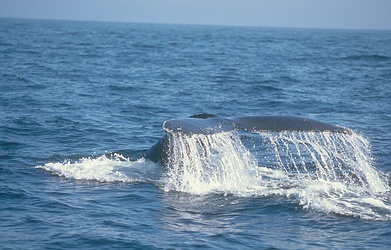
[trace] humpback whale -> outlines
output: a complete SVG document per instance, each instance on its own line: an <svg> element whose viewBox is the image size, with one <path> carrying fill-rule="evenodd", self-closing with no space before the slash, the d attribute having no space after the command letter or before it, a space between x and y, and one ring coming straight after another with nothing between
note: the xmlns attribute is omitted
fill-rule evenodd
<svg viewBox="0 0 391 250"><path fill-rule="evenodd" d="M144 156L147 159L157 163L165 164L167 160L169 152L169 134L180 133L185 135L200 134L210 135L211 134L236 130L242 130L250 132L272 132L295 131L322 132L326 132L345 133L350 134L351 130L342 127L310 119L291 116L253 116L229 118L222 118L212 114L197 114L188 118L168 120L163 123L163 128L166 133L161 139L148 150Z"/></svg>

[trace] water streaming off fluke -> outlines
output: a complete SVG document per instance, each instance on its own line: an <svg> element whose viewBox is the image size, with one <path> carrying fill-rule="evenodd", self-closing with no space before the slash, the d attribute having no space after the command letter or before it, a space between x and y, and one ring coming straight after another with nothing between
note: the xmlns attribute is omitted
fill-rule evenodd
<svg viewBox="0 0 391 250"><path fill-rule="evenodd" d="M231 193L242 196L259 196L282 195L295 199L304 208L374 219L390 219L391 207L388 195L389 189L386 178L374 168L368 140L356 133L308 132L265 132L240 134L236 131L228 131L209 135L174 133L169 134L169 158L166 175L164 175L165 189L191 193L200 195L212 192Z"/></svg>
<svg viewBox="0 0 391 250"><path fill-rule="evenodd" d="M215 190L230 191L243 191L256 186L260 185L261 177L259 173L257 161L253 155L244 147L240 139L235 131L225 132L207 135L201 134L186 135L181 133L175 133L171 134L169 139L170 151L168 165L168 171L166 175L167 188L179 191L201 194L210 192Z"/></svg>
<svg viewBox="0 0 391 250"><path fill-rule="evenodd" d="M216 193L261 197L280 196L286 197L305 209L330 213L334 213L367 219L384 220L391 220L391 210L390 189L387 175L375 169L368 140L356 133L310 132L263 132L253 133L233 130L209 134L184 134L180 132L168 133L168 158L165 166L143 159L133 161L119 154L86 158L75 161L68 160L58 163L48 163L43 166L37 166L60 176L80 180L93 180L101 182L152 182L167 192L182 192L194 195L202 195Z"/></svg>
<svg viewBox="0 0 391 250"><path fill-rule="evenodd" d="M267 148L265 158L277 167L289 174L295 173L300 176L311 176L316 179L325 181L340 182L346 185L352 185L361 187L372 193L386 192L388 189L387 185L380 177L373 165L373 159L370 152L370 146L368 140L361 136L355 133L347 134L343 133L321 132L292 132L270 133L260 133Z"/></svg>

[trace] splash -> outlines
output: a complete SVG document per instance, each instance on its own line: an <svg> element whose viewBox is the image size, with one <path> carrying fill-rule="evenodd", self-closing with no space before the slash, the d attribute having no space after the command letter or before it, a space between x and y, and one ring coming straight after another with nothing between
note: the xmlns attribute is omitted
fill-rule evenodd
<svg viewBox="0 0 391 250"><path fill-rule="evenodd" d="M389 196L389 187L385 178L374 168L368 140L353 132L348 134L325 132L261 132L257 134L246 135L240 135L235 131L205 135L200 134L186 135L179 133L169 133L170 156L166 174L164 176L165 190L172 190L200 195L215 192L231 193L242 196L271 196L276 195L294 198L302 208L329 213L335 213L367 219L391 219L391 206Z"/></svg>
<svg viewBox="0 0 391 250"><path fill-rule="evenodd" d="M391 219L391 205L389 195L390 188L385 177L375 169L370 151L370 145L367 139L360 135L352 132L348 134L325 132L284 132L280 133L260 133L265 151L269 155L265 158L277 169L285 173L294 185L285 190L284 194L297 199L303 208L329 213L330 212L368 219Z"/></svg>
<svg viewBox="0 0 391 250"><path fill-rule="evenodd" d="M64 162L50 162L42 166L38 166L35 168L40 168L62 177L78 180L89 180L101 182L124 182L128 183L137 182L144 182L153 177L158 170L156 165L153 163L145 161L143 158L136 161L132 161L120 154L112 154L110 155L104 155L97 157L82 158L76 161L65 160Z"/></svg>
<svg viewBox="0 0 391 250"><path fill-rule="evenodd" d="M261 177L258 172L257 161L243 145L236 132L230 131L207 135L200 134L186 135L179 133L170 134L170 154L168 171L165 177L166 186L166 190L173 190L198 194L203 194L218 190L234 192L238 192L248 190L252 187L259 185Z"/></svg>
<svg viewBox="0 0 391 250"><path fill-rule="evenodd" d="M380 178L379 174L373 166L373 159L370 153L370 148L368 140L361 136L355 133L350 134L326 132L296 132L266 133L262 132L261 135L269 148L266 152L270 152L269 157L274 158L274 164L287 173L294 173L302 177L310 175L315 175L315 179L330 182L340 182L347 186L363 187L368 192L375 193L386 192L389 188L387 184Z"/></svg>
<svg viewBox="0 0 391 250"><path fill-rule="evenodd" d="M391 203L389 177L375 169L368 140L355 133L348 134L324 132L275 132L245 133L239 134L236 130L207 135L199 134L185 135L181 133L169 133L169 154L168 165L164 167L141 158L135 161L118 154L104 155L97 157L82 158L76 161L52 162L37 167L68 179L104 182L152 182L166 191L184 192L195 195L201 195L213 193L231 194L242 197L283 196L304 209L327 213L332 213L372 220L391 220Z"/></svg>

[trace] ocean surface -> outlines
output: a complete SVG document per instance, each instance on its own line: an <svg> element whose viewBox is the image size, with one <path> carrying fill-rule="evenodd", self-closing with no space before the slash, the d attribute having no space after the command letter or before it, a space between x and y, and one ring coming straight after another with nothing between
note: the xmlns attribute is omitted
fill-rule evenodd
<svg viewBox="0 0 391 250"><path fill-rule="evenodd" d="M391 249L391 31L291 29L275 28L200 26L8 19L0 19L0 249L338 249ZM304 117L348 128L350 133L314 132L232 131L208 135L168 133L173 143L169 164L163 165L144 158L144 153L165 134L162 125L165 120L185 118L201 112L228 118L243 116L275 115Z"/></svg>

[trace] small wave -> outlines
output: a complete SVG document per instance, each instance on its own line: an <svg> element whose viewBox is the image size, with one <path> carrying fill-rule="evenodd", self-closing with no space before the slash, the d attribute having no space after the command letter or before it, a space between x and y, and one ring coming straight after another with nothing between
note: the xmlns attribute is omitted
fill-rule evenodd
<svg viewBox="0 0 391 250"><path fill-rule="evenodd" d="M372 61L376 62L377 61L381 62L383 61L387 61L391 60L391 57L387 56L374 54L375 55L364 55L348 56L341 58L344 60L361 61Z"/></svg>
<svg viewBox="0 0 391 250"><path fill-rule="evenodd" d="M135 90L136 88L132 85L116 85L110 84L107 88L110 90L114 91L125 92L131 92Z"/></svg>

